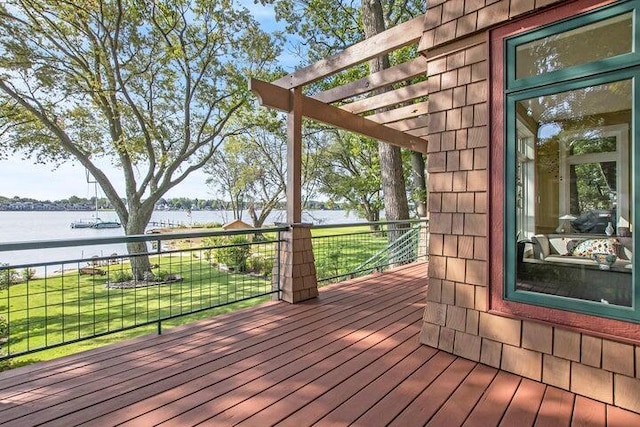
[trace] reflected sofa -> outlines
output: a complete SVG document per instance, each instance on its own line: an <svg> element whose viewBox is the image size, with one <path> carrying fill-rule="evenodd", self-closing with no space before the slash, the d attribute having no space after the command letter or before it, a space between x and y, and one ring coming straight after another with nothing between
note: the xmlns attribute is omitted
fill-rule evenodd
<svg viewBox="0 0 640 427"><path fill-rule="evenodd" d="M591 254L596 253L609 253L617 256L616 267L631 269L632 249L631 238L625 237L577 234L537 234L530 239L534 252L527 254L534 259L547 262L584 265L597 265L596 261L592 259Z"/></svg>

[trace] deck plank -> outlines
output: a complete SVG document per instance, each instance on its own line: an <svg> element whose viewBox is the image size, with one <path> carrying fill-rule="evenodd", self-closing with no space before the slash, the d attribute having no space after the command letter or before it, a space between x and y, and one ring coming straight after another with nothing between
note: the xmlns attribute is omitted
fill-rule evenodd
<svg viewBox="0 0 640 427"><path fill-rule="evenodd" d="M371 394L367 388L364 389L350 399L341 404L333 411L319 421L317 425L322 426L354 424L364 426L376 424L387 425L417 396L434 380L454 362L455 357L447 353L438 352L407 377L399 378L385 378L388 387L393 387L382 399L378 399L376 395ZM393 379L400 380L398 384L393 384Z"/></svg>
<svg viewBox="0 0 640 427"><path fill-rule="evenodd" d="M322 376L298 389L261 411L252 415L239 425L256 425L262 423L273 425L282 420L287 419L294 413L333 389L338 388L338 392L345 398L354 394L358 388L364 386L358 379L369 382L378 375L397 363L420 346L419 342L415 338L417 332L411 324L407 329L408 334L405 341L400 341L404 338L398 333L380 341L355 357L341 364L330 371L323 373Z"/></svg>
<svg viewBox="0 0 640 427"><path fill-rule="evenodd" d="M533 426L535 422L544 394L546 386L540 383L527 379L523 379L517 389L515 394L510 403L500 423L500 427L510 427L515 426L522 427Z"/></svg>
<svg viewBox="0 0 640 427"><path fill-rule="evenodd" d="M418 419L425 423L433 417L477 365L477 363L464 359L458 358L427 387L394 419L388 424L391 426L397 426L401 427L414 424ZM378 420L370 418L369 411L363 418L358 420L358 425L372 425ZM392 411L397 408L388 408Z"/></svg>
<svg viewBox="0 0 640 427"><path fill-rule="evenodd" d="M384 354L384 350L391 348L392 342L380 341L379 334L370 334L361 338L356 335L354 344L334 354L288 378L287 381L272 385L270 379L263 378L258 384L253 386L253 390L260 391L248 399L243 401L224 411L208 421L214 424L220 424L224 425L235 424L244 420L272 405L277 405L281 402L288 402L291 397L290 391L316 381L343 363L355 360L350 366L358 365L361 361L357 357L364 353L364 363L370 363L378 357ZM398 335L392 341L402 342L416 335L420 331L413 328L407 328L404 319L385 327L384 334ZM416 316L420 317L420 313L415 313L412 317L406 318L406 322L415 322ZM273 412L264 411L260 419L268 419ZM261 425L271 425L267 420Z"/></svg>
<svg viewBox="0 0 640 427"><path fill-rule="evenodd" d="M498 425L519 385L522 378L515 375L500 371L490 385L473 411L464 423L464 427L482 427Z"/></svg>
<svg viewBox="0 0 640 427"><path fill-rule="evenodd" d="M498 371L494 368L478 364L467 377L455 392L451 394L446 402L442 407L426 425L431 426L458 425L462 425L475 406L482 396L484 392L494 379Z"/></svg>
<svg viewBox="0 0 640 427"><path fill-rule="evenodd" d="M327 319L327 324L311 333L289 341L281 346L276 347L271 351L261 352L242 361L238 370L233 364L226 368L226 378L218 382L211 375L198 380L189 382L179 386L182 399L188 399L191 405L204 404L228 390L232 390L264 375L278 370L287 365L292 359L309 364L321 359L322 351L331 352L337 352L345 346L339 340L345 339L351 331L370 325L373 321L390 315L399 308L392 305L385 310L383 304L378 315L361 318L352 316L342 320ZM167 393L162 393L146 401L142 401L139 405L127 406L126 411L127 415L131 415L131 409L147 414L136 421L147 423L155 419L176 415L168 405L173 389L169 388ZM165 402L163 394L169 394Z"/></svg>
<svg viewBox="0 0 640 427"><path fill-rule="evenodd" d="M163 390L171 390L180 385L197 379L211 371L222 373L218 371L226 366L240 361L246 357L261 353L271 348L279 350L279 346L285 344L294 337L308 332L308 328L318 328L324 321L331 325L332 316L350 316L341 304L321 313L282 325L282 321L289 320L284 317L265 330L254 331L250 333L242 331L235 335L226 346L208 345L191 348L191 342L184 342L182 348L172 350L177 359L166 358L156 363L147 363L137 368L133 377L130 371L125 375L111 376L110 380L115 383L105 389L103 385L96 383L75 389L75 393L78 397L72 401L57 402L57 406L63 406L68 414L55 413L63 423L67 423L108 414L115 410L128 407L137 400L153 396ZM410 298L413 294L391 297L389 306L397 306L399 299ZM369 302L359 315L364 315L375 310L375 304ZM98 406L86 407L88 402L103 402ZM47 413L56 408L47 407ZM125 411L128 416L132 411ZM377 315L385 316L383 312ZM186 365L191 369L185 370Z"/></svg>
<svg viewBox="0 0 640 427"><path fill-rule="evenodd" d="M606 421L606 407L604 403L598 402L588 398L580 396L576 396L571 426L574 427L592 427L605 425Z"/></svg>
<svg viewBox="0 0 640 427"><path fill-rule="evenodd" d="M324 417L326 422L345 425L356 420L352 418L348 420L338 414L337 408L344 406L346 414L363 413L377 402L385 397L391 390L399 385L413 372L437 354L437 350L429 347L419 345L415 339L405 342L417 348L400 361L386 357L379 359L346 380L338 386L331 389L282 421L278 426L284 427L288 426L295 427L307 424L314 424Z"/></svg>
<svg viewBox="0 0 640 427"><path fill-rule="evenodd" d="M419 344L426 289L426 264L416 264L322 288L318 298L298 305L271 302L165 331L164 335L142 337L52 361L0 373L0 425L7 426L45 425L50 426L86 425L90 426L205 425L242 425L319 426L437 425L470 427L498 425L523 427L535 425L614 426L640 425L640 415L588 399Z"/></svg>
<svg viewBox="0 0 640 427"><path fill-rule="evenodd" d="M569 392L551 386L547 386L536 421L534 425L540 427L568 426L571 421L574 405L575 395Z"/></svg>

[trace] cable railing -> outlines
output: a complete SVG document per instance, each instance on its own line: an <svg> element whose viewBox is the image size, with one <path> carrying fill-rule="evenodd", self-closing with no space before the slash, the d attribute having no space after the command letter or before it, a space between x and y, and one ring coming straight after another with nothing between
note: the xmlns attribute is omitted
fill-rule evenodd
<svg viewBox="0 0 640 427"><path fill-rule="evenodd" d="M419 260L426 260L427 256L428 221L424 220L412 220L312 226L312 236L318 284L327 284L382 271L394 266L402 265Z"/></svg>
<svg viewBox="0 0 640 427"><path fill-rule="evenodd" d="M163 326L184 323L280 296L281 233L287 226L269 228L221 231L183 232L89 239L23 242L0 244L0 263L4 254L21 252L19 259L30 261L14 265L0 264L0 360L93 339L110 342L138 334L134 329L162 332ZM312 226L312 238L318 283L324 285L426 258L427 223L423 219L397 222L357 223ZM125 249L138 245L138 249L133 256Z"/></svg>
<svg viewBox="0 0 640 427"><path fill-rule="evenodd" d="M278 253L280 233L285 227L260 229L159 234L109 238L22 242L0 245L0 256L9 251L32 251L32 262L15 265L0 265L0 360L154 324L160 334L163 322L229 305L265 298L279 292L279 286L272 273L279 261ZM106 256L84 256L88 248L122 246L134 243L141 244L146 250L135 255L113 253ZM57 260L47 259L47 249L55 249L58 254L62 248L70 254L81 253L80 257Z"/></svg>

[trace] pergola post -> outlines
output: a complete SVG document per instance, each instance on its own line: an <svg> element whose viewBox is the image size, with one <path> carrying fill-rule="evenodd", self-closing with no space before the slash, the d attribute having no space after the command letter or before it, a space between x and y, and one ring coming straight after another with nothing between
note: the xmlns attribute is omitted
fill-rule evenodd
<svg viewBox="0 0 640 427"><path fill-rule="evenodd" d="M279 279L281 290L281 298L290 303L294 303L317 297L318 293L316 271L312 245L310 224L302 224L302 120L303 116L302 107L302 91L299 87L290 90L290 109L287 118L287 222L290 229L282 234L284 242L281 246L280 257Z"/></svg>
<svg viewBox="0 0 640 427"><path fill-rule="evenodd" d="M292 108L287 115L287 211L287 222L290 224L298 224L302 222L302 195L301 197L302 174L302 89L298 87L290 90L290 104Z"/></svg>
<svg viewBox="0 0 640 427"><path fill-rule="evenodd" d="M249 88L258 98L261 105L287 113L287 220L288 231L281 233L280 263L274 267L274 286L279 285L282 299L293 303L318 296L317 279L312 245L310 224L302 224L302 117L415 151L427 154L427 142L423 137L429 134L428 102L426 98L430 84L423 82L408 86L403 83L426 72L426 58L418 57L353 82L318 93L303 95L303 87L384 54L416 43L422 38L424 31L424 16L420 16L347 48L342 52L296 71L271 82L262 81L254 78L249 79ZM391 86L403 82L402 87L380 95L366 96L370 92L384 86ZM332 104L351 98L359 99L355 102L337 105ZM385 109L384 114L367 114L378 109Z"/></svg>

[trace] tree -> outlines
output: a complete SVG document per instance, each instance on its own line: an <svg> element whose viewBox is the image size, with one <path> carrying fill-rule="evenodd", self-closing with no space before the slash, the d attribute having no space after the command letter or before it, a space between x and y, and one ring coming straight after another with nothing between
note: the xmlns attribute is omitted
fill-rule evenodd
<svg viewBox="0 0 640 427"><path fill-rule="evenodd" d="M246 123L242 126L253 126L247 133L233 137L226 142L222 150L209 164L206 169L212 176L208 182L231 198L235 217L241 219L243 208L247 209L255 228L261 228L270 214L281 205L286 195L287 169L286 159L287 151L286 121L283 115L264 109L260 109L255 112L248 113L237 119ZM318 167L316 163L317 152L322 144L317 138L318 130L311 126L305 126L305 145L304 149L302 186L305 201L313 195Z"/></svg>
<svg viewBox="0 0 640 427"><path fill-rule="evenodd" d="M369 221L380 221L380 212L383 206L379 158L377 152L377 143L371 139L341 131L334 131L335 139L323 157L324 161L321 163L319 179L321 183L320 191L331 196L337 203L346 199L345 209L355 210L359 216Z"/></svg>
<svg viewBox="0 0 640 427"><path fill-rule="evenodd" d="M205 167L205 171L212 176L205 181L216 191L229 197L231 211L232 209L233 219L242 219L242 216L245 204L245 199L247 188L242 176L243 170L242 160L237 156L238 151L233 148L236 145L234 139L230 139L224 148L213 156L210 161Z"/></svg>
<svg viewBox="0 0 640 427"><path fill-rule="evenodd" d="M386 219L390 220L409 219L409 213L403 169L401 152L400 148L391 145L385 142L379 141L378 147L380 160ZM366 37L369 38L385 30L384 14L380 0L362 0L362 9L363 25ZM371 75L390 67L389 56L385 54L368 61ZM375 95L385 92L387 88L380 88L371 94Z"/></svg>
<svg viewBox="0 0 640 427"><path fill-rule="evenodd" d="M247 105L246 76L259 74L279 54L276 40L261 32L246 8L234 8L231 1L169 0L148 2L137 0L66 1L62 0L6 0L0 6L0 153L24 151L38 162L78 161L94 177L113 206L128 235L143 233L156 202L170 189L182 182L189 174L205 165L225 140L242 131L230 126L230 119ZM107 157L119 168L125 189L121 197L115 184L100 168L96 160ZM149 268L148 257L132 257L134 274L140 279ZM132 254L147 251L143 243L129 243L128 250Z"/></svg>
<svg viewBox="0 0 640 427"><path fill-rule="evenodd" d="M299 0L261 0L262 3L274 3L277 17L288 22L287 31L300 37L303 41L299 54L312 62L325 58L399 23L424 13L424 0L392 0L383 2L367 0L331 0L327 1ZM408 218L409 214L400 149L381 142L379 149L386 217L390 219ZM328 79L313 84L311 90L324 90L384 69L396 63L404 62L408 55L416 54L412 48L404 48L388 56L384 55L366 64L337 74ZM422 153L412 153L411 193L420 215L426 214L426 186L424 160Z"/></svg>

